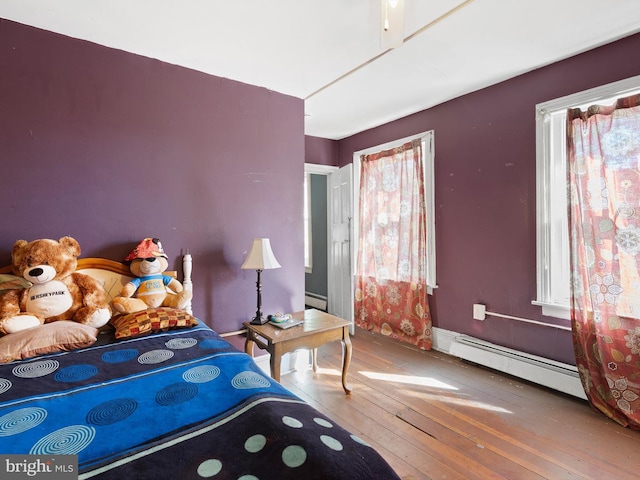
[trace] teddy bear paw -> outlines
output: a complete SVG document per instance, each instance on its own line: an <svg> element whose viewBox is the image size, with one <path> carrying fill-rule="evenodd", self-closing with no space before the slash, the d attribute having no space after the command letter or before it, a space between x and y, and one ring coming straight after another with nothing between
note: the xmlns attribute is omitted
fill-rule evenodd
<svg viewBox="0 0 640 480"><path fill-rule="evenodd" d="M84 322L84 324L91 326L95 328L99 328L107 324L111 317L111 311L107 308L98 309L90 315L89 315Z"/></svg>
<svg viewBox="0 0 640 480"><path fill-rule="evenodd" d="M136 298L122 297L115 297L112 303L113 307L117 312L122 313L133 313L145 310L150 307L142 300Z"/></svg>
<svg viewBox="0 0 640 480"><path fill-rule="evenodd" d="M5 320L3 324L3 329L7 334L14 333L34 327L41 325L42 321L38 317L31 315L19 315L12 318Z"/></svg>

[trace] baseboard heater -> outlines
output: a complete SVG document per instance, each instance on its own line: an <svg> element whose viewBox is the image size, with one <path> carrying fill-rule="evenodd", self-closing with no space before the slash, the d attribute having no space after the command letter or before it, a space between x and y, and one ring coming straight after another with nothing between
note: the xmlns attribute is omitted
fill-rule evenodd
<svg viewBox="0 0 640 480"><path fill-rule="evenodd" d="M309 292L305 292L305 305L321 310L326 311L327 307L327 297Z"/></svg>
<svg viewBox="0 0 640 480"><path fill-rule="evenodd" d="M575 366L533 355L504 347L479 339L465 335L457 335L452 341L449 348L450 354L468 361L494 369L558 391L566 393L582 399L586 398L577 370Z"/></svg>

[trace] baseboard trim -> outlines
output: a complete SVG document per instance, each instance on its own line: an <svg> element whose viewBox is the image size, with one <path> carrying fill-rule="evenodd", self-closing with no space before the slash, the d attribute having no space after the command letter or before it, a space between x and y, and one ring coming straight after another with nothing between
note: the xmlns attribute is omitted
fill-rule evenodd
<svg viewBox="0 0 640 480"><path fill-rule="evenodd" d="M327 305L328 300L326 296L315 294L309 292L305 292L305 305L311 307L321 310L326 311Z"/></svg>
<svg viewBox="0 0 640 480"><path fill-rule="evenodd" d="M302 368L306 365L310 365L309 361L300 355L307 351L307 358L309 351L303 349L292 352L288 352L281 356L281 375L287 374ZM266 375L271 376L270 363L271 355L267 353L258 357L254 357L254 361L258 366Z"/></svg>
<svg viewBox="0 0 640 480"><path fill-rule="evenodd" d="M259 366L262 371L268 375L270 375L270 355L268 354L264 354L266 355L261 355L257 357L254 357L254 362Z"/></svg>
<svg viewBox="0 0 640 480"><path fill-rule="evenodd" d="M433 327L433 349L453 356L509 374L540 385L586 400L586 396L576 368L575 366L518 351L458 333Z"/></svg>
<svg viewBox="0 0 640 480"><path fill-rule="evenodd" d="M459 334L455 332L443 329L436 327L432 327L432 348L437 351L444 352L442 353L450 354L451 344Z"/></svg>

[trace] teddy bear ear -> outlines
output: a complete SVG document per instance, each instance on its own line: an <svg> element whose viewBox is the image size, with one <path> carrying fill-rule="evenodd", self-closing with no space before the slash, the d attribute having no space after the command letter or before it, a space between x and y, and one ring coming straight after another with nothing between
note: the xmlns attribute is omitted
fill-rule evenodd
<svg viewBox="0 0 640 480"><path fill-rule="evenodd" d="M59 243L68 249L71 254L76 257L80 256L81 251L79 243L72 237L68 236L60 238Z"/></svg>
<svg viewBox="0 0 640 480"><path fill-rule="evenodd" d="M13 246L12 253L13 254L15 255L19 249L20 250L23 247L29 243L25 240L17 240L14 244Z"/></svg>

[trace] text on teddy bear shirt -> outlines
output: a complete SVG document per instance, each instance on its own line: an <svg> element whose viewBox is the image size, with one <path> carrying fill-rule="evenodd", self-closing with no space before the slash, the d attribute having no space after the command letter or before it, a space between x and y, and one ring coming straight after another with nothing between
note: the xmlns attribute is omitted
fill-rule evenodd
<svg viewBox="0 0 640 480"><path fill-rule="evenodd" d="M34 285L30 288L27 300L26 311L45 318L62 314L72 306L73 300L67 286L62 282L55 280L44 284Z"/></svg>

